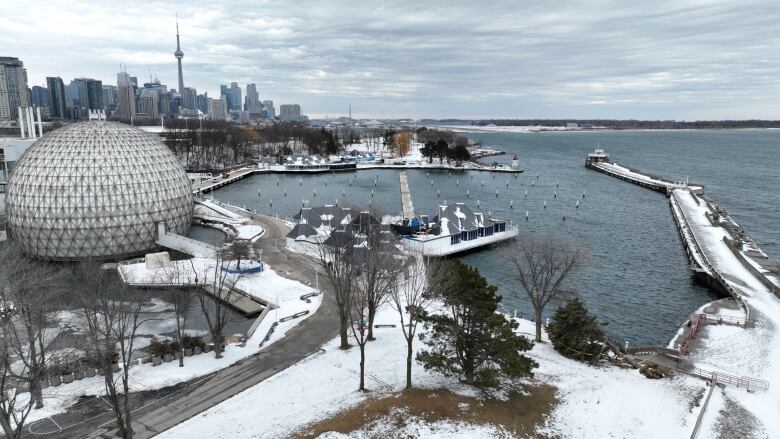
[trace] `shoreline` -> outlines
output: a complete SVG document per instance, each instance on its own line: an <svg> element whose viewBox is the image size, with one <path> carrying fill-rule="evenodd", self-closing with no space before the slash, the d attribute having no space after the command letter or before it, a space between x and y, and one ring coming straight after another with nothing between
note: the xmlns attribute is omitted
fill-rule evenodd
<svg viewBox="0 0 780 439"><path fill-rule="evenodd" d="M504 133L527 134L569 133L593 133L616 132L669 132L692 131L749 131L772 130L780 130L780 127L755 127L733 128L724 127L720 128L630 128L623 129L617 128L572 129L544 129L526 126L500 126L492 127L431 125L436 128L448 129L455 132L472 133Z"/></svg>

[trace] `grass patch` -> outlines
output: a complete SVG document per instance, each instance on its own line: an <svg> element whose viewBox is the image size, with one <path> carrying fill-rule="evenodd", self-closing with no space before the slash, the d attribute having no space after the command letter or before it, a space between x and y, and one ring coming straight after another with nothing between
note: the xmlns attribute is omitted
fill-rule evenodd
<svg viewBox="0 0 780 439"><path fill-rule="evenodd" d="M352 432L381 419L391 421L384 423L401 428L408 417L417 417L429 422L449 420L481 425L488 424L500 426L517 436L534 436L536 428L542 425L545 419L557 402L554 386L527 386L522 392L512 391L505 400L477 398L459 395L447 390L410 389L380 398L370 398L357 406L309 426L292 436L302 438L315 438L326 432L333 431L341 433ZM392 432L384 431L391 436Z"/></svg>

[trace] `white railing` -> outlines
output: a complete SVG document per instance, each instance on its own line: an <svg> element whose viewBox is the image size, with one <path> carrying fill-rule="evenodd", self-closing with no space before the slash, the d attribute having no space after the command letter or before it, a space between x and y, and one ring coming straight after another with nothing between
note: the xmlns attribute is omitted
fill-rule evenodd
<svg viewBox="0 0 780 439"><path fill-rule="evenodd" d="M737 292L716 269L704 253L693 231L690 227L689 222L683 208L677 204L676 193L672 193L671 200L678 205L682 221L684 222L684 226L689 230L692 242L696 247L700 255L702 255L702 260L706 267L710 272L722 285L733 298L738 302L745 312L745 325L747 325L750 320L750 311L748 305L743 299L740 293Z"/></svg>

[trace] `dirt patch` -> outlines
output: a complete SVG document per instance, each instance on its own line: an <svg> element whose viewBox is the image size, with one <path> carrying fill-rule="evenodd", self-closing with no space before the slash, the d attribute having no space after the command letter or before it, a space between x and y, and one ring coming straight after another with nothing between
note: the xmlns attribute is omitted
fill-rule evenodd
<svg viewBox="0 0 780 439"><path fill-rule="evenodd" d="M380 419L395 414L398 425L403 426L403 418L399 414L421 418L429 422L444 420L460 421L475 424L488 424L500 426L517 436L532 436L557 402L555 388L551 386L528 386L521 392L516 391L510 392L506 400L476 398L458 395L448 390L437 390L417 389L407 390L381 398L370 398L358 406L321 421L291 436L298 438L315 438L328 431L348 433Z"/></svg>

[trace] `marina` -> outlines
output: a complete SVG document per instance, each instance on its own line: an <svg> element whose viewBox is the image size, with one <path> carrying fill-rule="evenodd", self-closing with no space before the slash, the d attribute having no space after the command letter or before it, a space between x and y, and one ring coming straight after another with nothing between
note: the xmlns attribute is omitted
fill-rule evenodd
<svg viewBox="0 0 780 439"><path fill-rule="evenodd" d="M520 227L520 233L551 233L586 245L599 263L574 276L581 294L594 311L609 321L608 332L617 340L629 340L632 345L664 345L691 311L717 298L717 294L703 284L691 282L686 249L668 236L679 233L675 220L669 213L669 201L649 191L628 189L584 168L579 158L589 153L582 145L582 137L609 146L609 152L629 159L633 166L663 174L666 168L671 175L703 175L703 169L721 165L719 160L737 140L738 133L722 132L716 135L699 131L669 133L659 132L614 132L525 134L511 133L476 133L471 135L508 153L496 158L509 167L514 154L523 156L524 173L503 176L499 173L418 169L406 169L408 184L413 195L415 212L434 214L438 205L461 202ZM220 201L268 215L291 218L298 213L304 201L309 205L340 204L364 205L383 214L393 215L403 211L399 190L399 171L378 169L373 172L304 174L256 174L227 185L210 195ZM762 178L755 180L736 169L728 175L714 174L708 177L708 193L715 194L740 214L739 223L752 230L763 249L772 253L775 231L761 213L776 200L772 192L745 190L753 182L771 182L771 163L761 158L764 145L771 145L770 131L753 131L739 134L756 147L745 154ZM495 258L497 249L488 248L478 253L465 252L460 257L467 263L475 266L498 286L507 306L526 316L531 312L530 304L513 293L514 287L504 282ZM674 160L678 143L685 143L699 160ZM627 306L653 318L638 321L622 312ZM759 209L748 209L747 204L763 207ZM607 278L613 288L604 287ZM732 178L741 186L731 186Z"/></svg>

